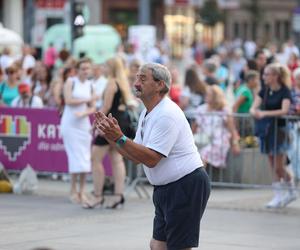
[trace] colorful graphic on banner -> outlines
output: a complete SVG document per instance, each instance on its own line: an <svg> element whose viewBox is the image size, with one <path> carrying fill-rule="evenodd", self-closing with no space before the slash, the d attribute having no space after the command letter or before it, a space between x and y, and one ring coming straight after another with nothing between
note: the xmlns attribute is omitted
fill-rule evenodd
<svg viewBox="0 0 300 250"><path fill-rule="evenodd" d="M57 172L59 173L68 172L68 165L67 158L60 132L60 117L57 110L49 109L6 108L5 107L0 107L0 162L4 165L6 169L15 170L21 170L28 164L32 166L35 171L42 172ZM103 164L107 175L111 175L112 173L109 157L105 157Z"/></svg>
<svg viewBox="0 0 300 250"><path fill-rule="evenodd" d="M27 120L25 116L15 116L14 118L10 115L2 115L0 121L0 148L2 148L4 152L8 157L10 161L16 161L17 157L21 155L21 152L25 150L27 145L30 144L31 132L31 124Z"/></svg>

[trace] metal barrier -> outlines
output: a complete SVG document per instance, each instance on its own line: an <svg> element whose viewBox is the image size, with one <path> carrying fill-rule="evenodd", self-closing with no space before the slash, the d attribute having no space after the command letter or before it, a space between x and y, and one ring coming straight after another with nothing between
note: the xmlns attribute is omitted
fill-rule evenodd
<svg viewBox="0 0 300 250"><path fill-rule="evenodd" d="M231 150L228 150L226 162L226 165L217 167L209 163L207 167L207 171L211 179L213 185L217 186L257 188L264 187L269 187L275 174L276 165L273 172L270 169L268 156L261 153L260 148L261 146L259 138L254 136L255 119L250 116L250 114L233 114L235 123L241 137L240 142L241 152L237 155L232 154ZM270 130L268 136L274 137L274 140L271 145L274 149L284 141L284 145L288 149L287 154L290 159L290 164L287 162L284 164L292 166L296 170L294 174L295 180L299 182L300 176L300 117L290 116L286 116L278 118L273 118L274 125L274 129ZM226 116L215 113L210 114L205 114L206 117L213 116L212 122L216 122L217 118L226 121ZM217 133L215 124L211 123L210 126L212 129L215 137ZM221 133L228 132L225 126L222 129ZM229 142L221 141L220 145L225 145ZM227 138L221 135L220 140ZM285 130L281 125L286 124ZM199 148L200 155L203 149Z"/></svg>
<svg viewBox="0 0 300 250"><path fill-rule="evenodd" d="M225 166L214 166L208 162L206 169L213 185L214 186L246 188L270 188L275 172L272 172L269 163L268 155L261 153L259 138L254 136L255 119L248 114L233 114L234 119L236 126L241 138L239 142L241 151L237 156L233 154L228 146L230 139L230 133L224 124L228 116L226 113L215 113L203 114L203 119L210 118L208 123L201 120L205 129L212 132L203 137L203 131L200 130L198 134L202 134L201 138L203 144L198 143L200 155L207 146L208 149L204 152L207 154L209 148L208 144L211 143L212 153L218 156L222 153L226 153ZM294 169L294 176L297 184L300 178L300 117L290 116L285 116L278 118L274 118L274 125L273 134L277 135L278 131L282 129L278 124L286 123L286 132L283 139L288 147L288 154L290 158L290 163L285 163ZM147 180L141 167L137 166L138 173L130 182L128 192L135 190L140 197L144 196L149 197L143 186ZM275 136L274 147L278 144L279 138ZM217 152L218 145L222 152ZM228 147L227 153L223 151ZM217 144L215 140L220 140ZM215 156L210 155L211 159ZM139 189L143 190L140 193Z"/></svg>

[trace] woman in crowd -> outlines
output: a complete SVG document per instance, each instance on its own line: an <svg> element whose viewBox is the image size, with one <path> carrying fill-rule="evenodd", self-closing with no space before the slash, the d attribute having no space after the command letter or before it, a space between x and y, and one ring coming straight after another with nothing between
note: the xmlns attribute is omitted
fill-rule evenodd
<svg viewBox="0 0 300 250"><path fill-rule="evenodd" d="M51 76L48 71L46 66L41 63L36 66L33 76L32 81L33 82L32 89L33 94L37 95L42 99L45 106L47 106L51 97L51 93L50 86Z"/></svg>
<svg viewBox="0 0 300 250"><path fill-rule="evenodd" d="M206 103L197 108L196 112L195 121L193 125L193 131L206 136L206 141L199 150L202 159L205 163L217 168L222 168L226 167L226 160L229 149L232 148L233 153L237 155L240 151L239 142L239 135L235 127L233 118L227 105L224 93L218 85L207 86L206 98L205 99Z"/></svg>
<svg viewBox="0 0 300 250"><path fill-rule="evenodd" d="M107 141L102 137L98 135L95 139L92 148L92 165L94 189L93 198L84 204L84 208L93 208L101 205L104 203L103 190L105 174L102 162L105 156L109 153L112 166L114 181L114 194L110 200L110 204L107 204L107 208L114 209L125 203L123 194L125 182L125 165L122 157L115 148L111 147ZM132 93L127 78L123 61L120 57L115 57L107 61L108 79L107 86L105 90L103 104L100 111L107 115L110 113L118 120L121 127L125 134L128 130L128 120L124 120L124 113L125 106L129 104L133 99Z"/></svg>
<svg viewBox="0 0 300 250"><path fill-rule="evenodd" d="M84 194L86 174L91 171L91 144L92 140L91 129L91 125L89 115L95 112L95 103L92 88L92 81L88 80L91 68L91 63L89 59L81 59L77 64L77 76L67 80L64 87L64 94L65 106L61 121L61 132L68 159L68 164L69 172L71 175L71 183L70 200L75 203L83 203L87 200ZM79 176L80 182L79 189L77 189L77 179Z"/></svg>
<svg viewBox="0 0 300 250"><path fill-rule="evenodd" d="M58 75L57 77L51 84L53 85L52 89L52 93L55 103L56 107L57 107L60 114L62 114L64 107L65 103L64 94L64 86L67 80L71 77L72 77L76 76L76 72L75 67L69 67L67 66L62 68L58 71Z"/></svg>
<svg viewBox="0 0 300 250"><path fill-rule="evenodd" d="M265 87L261 89L256 96L253 104L249 112L258 120L265 118L266 123L263 127L264 134L260 133L260 138L261 152L268 155L270 165L272 171L274 196L272 200L267 204L267 208L278 208L286 205L294 198L292 176L285 166L286 158L286 152L288 148L286 125L286 121L277 117L288 114L291 102L290 83L290 78L288 69L279 63L273 63L265 67L263 78L265 83ZM287 186L289 190L284 195L283 190L283 186Z"/></svg>
<svg viewBox="0 0 300 250"><path fill-rule="evenodd" d="M196 66L192 66L186 70L183 91L182 89L180 100L180 105L179 105L183 111L184 111L185 115L190 123L192 122L196 108L200 105L204 103L204 98L206 91L206 85L200 78L198 74Z"/></svg>
<svg viewBox="0 0 300 250"><path fill-rule="evenodd" d="M10 66L5 69L5 71L7 76L7 80L6 80L1 83L0 84L0 107L1 105L6 106L11 106L12 101L17 97L19 96L18 87L19 80L18 73L18 69L14 66Z"/></svg>

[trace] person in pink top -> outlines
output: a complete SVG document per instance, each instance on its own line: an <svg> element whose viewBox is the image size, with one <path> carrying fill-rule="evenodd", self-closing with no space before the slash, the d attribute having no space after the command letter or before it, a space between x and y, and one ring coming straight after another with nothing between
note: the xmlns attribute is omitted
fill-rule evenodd
<svg viewBox="0 0 300 250"><path fill-rule="evenodd" d="M45 53L44 58L44 63L51 72L52 72L53 69L58 55L56 49L54 47L52 41L49 45L49 46Z"/></svg>

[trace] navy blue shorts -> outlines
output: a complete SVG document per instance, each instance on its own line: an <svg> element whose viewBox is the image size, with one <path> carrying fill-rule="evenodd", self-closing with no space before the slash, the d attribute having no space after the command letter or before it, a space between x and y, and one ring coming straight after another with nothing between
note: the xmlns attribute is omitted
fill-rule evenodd
<svg viewBox="0 0 300 250"><path fill-rule="evenodd" d="M208 176L204 168L198 168L191 173L174 182L161 186L154 186L153 201L155 208L155 215L153 225L153 239L166 242L168 250L182 249L187 248L198 247L199 241L200 225L200 221L206 207L210 192L210 184Z"/></svg>

